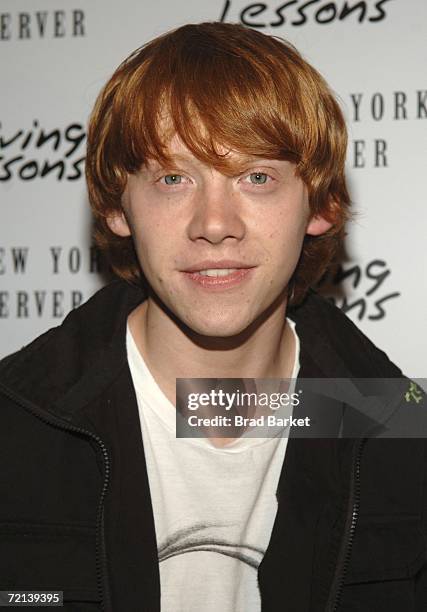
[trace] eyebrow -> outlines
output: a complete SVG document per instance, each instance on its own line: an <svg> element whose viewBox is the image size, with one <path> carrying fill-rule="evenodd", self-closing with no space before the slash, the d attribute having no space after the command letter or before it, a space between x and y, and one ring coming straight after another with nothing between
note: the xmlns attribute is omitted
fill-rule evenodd
<svg viewBox="0 0 427 612"><path fill-rule="evenodd" d="M226 160L230 169L234 171L243 170L248 164L263 164L276 161L282 162L287 160L272 159L250 155L245 155L239 154L238 158L233 158ZM171 164L178 163L194 163L198 165L208 165L194 156L189 156L185 154L174 154L170 155ZM151 159L147 161L151 165L155 165L161 168L169 166L168 164L164 164L159 160L155 159Z"/></svg>

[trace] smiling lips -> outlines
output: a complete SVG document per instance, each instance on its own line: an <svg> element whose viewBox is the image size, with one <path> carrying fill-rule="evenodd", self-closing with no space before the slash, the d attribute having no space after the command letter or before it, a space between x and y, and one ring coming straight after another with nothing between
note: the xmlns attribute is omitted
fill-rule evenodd
<svg viewBox="0 0 427 612"><path fill-rule="evenodd" d="M199 270L197 273L202 275L211 277L226 276L238 270L236 269L238 268L218 268L220 269L215 269Z"/></svg>
<svg viewBox="0 0 427 612"><path fill-rule="evenodd" d="M204 288L213 289L227 289L238 285L250 276L254 266L249 266L237 261L226 260L221 262L205 261L195 265L190 269L183 271L186 276L194 283Z"/></svg>

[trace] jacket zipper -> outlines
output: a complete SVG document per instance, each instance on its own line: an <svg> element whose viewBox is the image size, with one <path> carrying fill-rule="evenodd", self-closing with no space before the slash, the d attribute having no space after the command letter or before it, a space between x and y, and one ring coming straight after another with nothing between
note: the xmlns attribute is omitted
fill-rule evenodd
<svg viewBox="0 0 427 612"><path fill-rule="evenodd" d="M1 383L0 384L0 389L4 395L31 413L44 422L61 429L77 433L82 434L96 441L101 450L104 464L104 480L99 502L97 514L96 529L96 564L98 589L101 605L102 612L111 612L112 610L107 578L107 564L104 525L104 504L106 492L109 484L110 474L110 462L106 445L97 435L90 431L83 428L72 425L55 415L50 414L45 411L41 413L39 408L24 398L20 397Z"/></svg>
<svg viewBox="0 0 427 612"><path fill-rule="evenodd" d="M356 448L351 480L352 481L350 493L349 510L347 515L346 526L348 529L344 536L344 543L340 553L340 560L338 561L334 576L332 590L329 599L329 603L326 608L327 612L337 612L340 602L345 579L350 559L359 512L360 500L360 467L363 448L367 438L362 438L359 442Z"/></svg>

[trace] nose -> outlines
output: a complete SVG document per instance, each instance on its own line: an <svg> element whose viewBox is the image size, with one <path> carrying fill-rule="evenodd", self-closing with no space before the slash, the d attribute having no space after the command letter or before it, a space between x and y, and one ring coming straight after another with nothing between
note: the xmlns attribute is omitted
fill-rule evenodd
<svg viewBox="0 0 427 612"><path fill-rule="evenodd" d="M222 175L211 179L197 189L193 202L192 212L188 227L188 236L193 241L204 240L212 244L218 244L227 239L241 240L245 234L245 224L241 215L238 195L233 190L230 179Z"/></svg>

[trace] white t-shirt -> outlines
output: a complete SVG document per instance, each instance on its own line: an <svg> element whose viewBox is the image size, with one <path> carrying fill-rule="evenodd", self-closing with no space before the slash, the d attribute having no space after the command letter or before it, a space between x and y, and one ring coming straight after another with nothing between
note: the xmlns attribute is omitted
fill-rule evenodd
<svg viewBox="0 0 427 612"><path fill-rule="evenodd" d="M287 446L287 437L265 438L240 438L225 447L216 447L206 438L179 439L175 437L176 425L175 408L158 386L136 346L128 327L127 334L127 349L129 366L136 392L155 522L160 572L162 612L260 612L261 606L257 577L257 569L268 545L277 510L276 490ZM292 378L296 378L299 370L299 342L293 321L287 320L296 338L296 352Z"/></svg>

